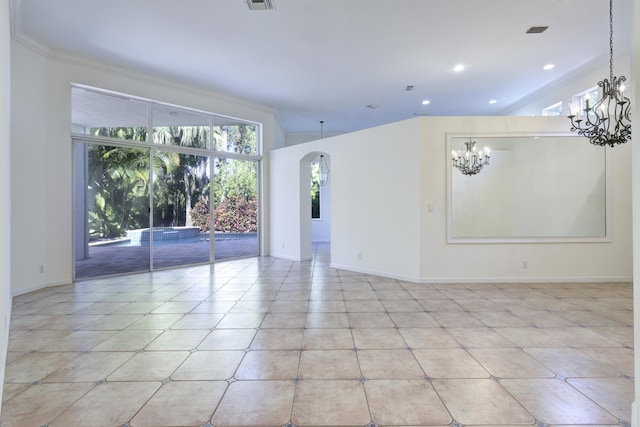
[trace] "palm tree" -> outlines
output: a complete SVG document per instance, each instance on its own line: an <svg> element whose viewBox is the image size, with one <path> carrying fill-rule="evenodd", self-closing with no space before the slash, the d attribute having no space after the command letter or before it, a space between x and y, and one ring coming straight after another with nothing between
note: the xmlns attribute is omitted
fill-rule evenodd
<svg viewBox="0 0 640 427"><path fill-rule="evenodd" d="M123 148L100 145L90 145L88 149L88 190L94 193L94 205L88 216L93 233L102 237L113 238L122 236L127 229L140 228L145 222L148 200L148 167L149 155L146 150Z"/></svg>
<svg viewBox="0 0 640 427"><path fill-rule="evenodd" d="M184 200L180 200L178 188L174 188L174 201L173 206L177 211L179 204L184 214L184 225L188 227L193 226L191 211L194 205L193 200L195 194L203 194L205 186L208 182L208 176L207 157L187 154L178 155L179 162L173 174L174 182L181 182L184 190ZM202 126L171 126L154 128L154 143L184 146L198 148L208 148L209 140L209 128ZM176 211L173 220L174 224L178 217Z"/></svg>

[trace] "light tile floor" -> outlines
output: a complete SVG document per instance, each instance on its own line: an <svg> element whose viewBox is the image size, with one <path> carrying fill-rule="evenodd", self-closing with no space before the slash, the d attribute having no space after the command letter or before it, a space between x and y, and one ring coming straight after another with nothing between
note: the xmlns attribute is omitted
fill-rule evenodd
<svg viewBox="0 0 640 427"><path fill-rule="evenodd" d="M294 262L271 258L254 258L195 267L89 281L34 292L14 298L1 426L155 426L402 426L630 425L633 394L633 341L632 288L630 283L572 283L416 284L329 268L328 246L318 246L312 262Z"/></svg>

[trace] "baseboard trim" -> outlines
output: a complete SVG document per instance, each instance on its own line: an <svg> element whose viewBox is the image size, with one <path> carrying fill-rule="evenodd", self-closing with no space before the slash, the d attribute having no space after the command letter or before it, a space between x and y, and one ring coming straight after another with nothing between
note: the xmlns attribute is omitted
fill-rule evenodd
<svg viewBox="0 0 640 427"><path fill-rule="evenodd" d="M292 261L296 261L300 262L304 261L308 261L312 260L312 256L304 257L297 257L283 254L271 253L270 257L274 257Z"/></svg>
<svg viewBox="0 0 640 427"><path fill-rule="evenodd" d="M21 295L40 290L53 287L67 285L71 284L71 282L63 280L64 281L59 281L49 282L38 285L31 286L26 288L20 289L20 291L15 293L12 292L12 297L20 296Z"/></svg>
<svg viewBox="0 0 640 427"><path fill-rule="evenodd" d="M370 275L390 278L405 281L420 283L420 278L413 276L404 275L372 270L370 269L360 268L333 263L329 266L333 268L339 269L361 273Z"/></svg>
<svg viewBox="0 0 640 427"><path fill-rule="evenodd" d="M419 283L440 283L444 284L449 283L543 283L547 282L556 283L574 283L578 282L593 283L602 283L613 282L617 283L628 282L632 282L632 277L610 276L603 277L585 276L557 276L535 277L526 277L518 276L516 277L433 277L421 278Z"/></svg>
<svg viewBox="0 0 640 427"><path fill-rule="evenodd" d="M578 282L591 283L610 283L633 282L632 277L622 276L559 276L531 277L514 276L510 277L419 277L383 272L365 268L361 268L334 263L329 265L333 268L394 279L419 283L450 284L469 283L574 283Z"/></svg>

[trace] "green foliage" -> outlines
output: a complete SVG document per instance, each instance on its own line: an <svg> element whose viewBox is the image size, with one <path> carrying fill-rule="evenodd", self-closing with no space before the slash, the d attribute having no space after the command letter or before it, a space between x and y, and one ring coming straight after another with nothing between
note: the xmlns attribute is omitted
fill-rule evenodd
<svg viewBox="0 0 640 427"><path fill-rule="evenodd" d="M89 145L89 189L92 199L89 209L90 235L105 238L121 237L130 229L149 227L149 214L153 215L153 226L198 226L203 232L211 229L208 196L211 184L209 176L209 157L156 150L151 160L148 150L116 147L101 145ZM214 161L214 203L216 210L214 230L228 232L255 232L257 228L257 168L255 162L216 157ZM200 126L187 127L155 127L153 137L155 143L162 144L206 148L209 140L209 128ZM255 152L255 126L242 125L236 126L218 127L214 134L225 131L224 139L231 138L233 150L239 153ZM125 139L146 140L146 128L95 128L90 131L95 135ZM149 210L150 167L153 175L153 206Z"/></svg>
<svg viewBox="0 0 640 427"><path fill-rule="evenodd" d="M311 218L316 219L320 218L320 194L319 171L319 163L312 163L311 168Z"/></svg>
<svg viewBox="0 0 640 427"><path fill-rule="evenodd" d="M145 172L148 168L149 157L147 152L141 150L101 146L88 146L89 163L88 180L89 191L93 196L93 209L90 209L89 222L90 234L97 237L112 238L123 236L127 229L140 228L140 224L145 222L148 208L148 176Z"/></svg>
<svg viewBox="0 0 640 427"><path fill-rule="evenodd" d="M231 152L240 154L251 155L257 154L257 144L256 131L257 127L255 125L241 124L242 125L220 126L214 126L214 135L215 149L218 151Z"/></svg>
<svg viewBox="0 0 640 427"><path fill-rule="evenodd" d="M218 205L228 198L232 198L240 196L246 199L251 199L257 197L257 174L256 163L251 161L245 161L226 158L216 158L214 163L215 167L214 184L214 203Z"/></svg>
<svg viewBox="0 0 640 427"><path fill-rule="evenodd" d="M207 196L202 196L198 202L196 202L191 212L192 222L193 220L193 225L199 227L201 232L210 232L210 217L209 200Z"/></svg>
<svg viewBox="0 0 640 427"><path fill-rule="evenodd" d="M242 233L257 232L257 199L255 198L248 200L242 197L235 196L235 197L225 199L225 201L215 207L215 219L214 230L217 232L227 232ZM208 200L203 197L195 205L191 212L194 225L199 227L201 232L209 232L211 228L211 218Z"/></svg>
<svg viewBox="0 0 640 427"><path fill-rule="evenodd" d="M105 207L104 203L104 199L100 194L96 194L96 204L100 206L97 210L89 212L89 222L90 226L89 231L90 236L111 238L116 237L120 237L123 233L118 222L115 219L116 213L109 207Z"/></svg>
<svg viewBox="0 0 640 427"><path fill-rule="evenodd" d="M198 148L209 148L209 126L174 126L172 127L153 127L153 143Z"/></svg>
<svg viewBox="0 0 640 427"><path fill-rule="evenodd" d="M217 205L215 209L215 231L220 232L234 232L238 233L257 232L257 198L247 199L241 196L234 196L224 200L221 204Z"/></svg>
<svg viewBox="0 0 640 427"><path fill-rule="evenodd" d="M218 232L234 232L241 233L257 231L257 171L255 162L238 160L226 158L215 158L214 199L215 211L213 229ZM199 227L203 231L209 231L211 227L209 205L203 196L190 212L194 225Z"/></svg>
<svg viewBox="0 0 640 427"><path fill-rule="evenodd" d="M125 127L102 127L100 128L91 128L88 130L88 134L95 136L109 137L113 138L130 140L139 141L147 141L147 127L135 127L131 128Z"/></svg>

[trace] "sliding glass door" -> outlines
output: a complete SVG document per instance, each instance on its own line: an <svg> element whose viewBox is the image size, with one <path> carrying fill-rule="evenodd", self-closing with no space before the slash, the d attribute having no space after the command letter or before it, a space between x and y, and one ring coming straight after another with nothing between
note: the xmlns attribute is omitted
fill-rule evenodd
<svg viewBox="0 0 640 427"><path fill-rule="evenodd" d="M210 170L209 157L163 151L154 151L153 184L153 268L163 268L210 262L210 246L209 220L206 214L209 210Z"/></svg>
<svg viewBox="0 0 640 427"><path fill-rule="evenodd" d="M215 260L254 256L258 255L258 217L257 162L223 157L217 157L215 164L215 176L214 197Z"/></svg>
<svg viewBox="0 0 640 427"><path fill-rule="evenodd" d="M103 145L92 145L76 142L74 146L75 180L76 184L75 199L75 222L75 274L77 278L87 278L108 275L150 270L150 259L149 244L142 245L139 240L131 237L135 230L149 229L149 150Z"/></svg>
<svg viewBox="0 0 640 427"><path fill-rule="evenodd" d="M258 202L259 128L257 124L205 112L77 86L72 86L72 135L74 155L74 221L75 279L81 279L213 262L217 259L229 259L258 255Z"/></svg>

